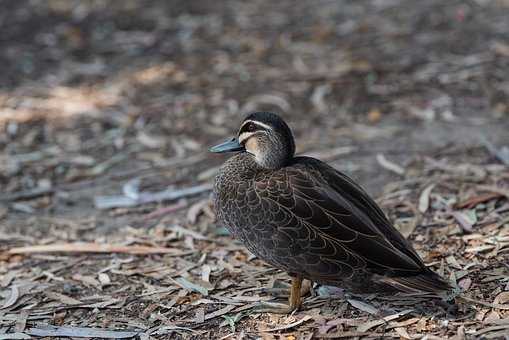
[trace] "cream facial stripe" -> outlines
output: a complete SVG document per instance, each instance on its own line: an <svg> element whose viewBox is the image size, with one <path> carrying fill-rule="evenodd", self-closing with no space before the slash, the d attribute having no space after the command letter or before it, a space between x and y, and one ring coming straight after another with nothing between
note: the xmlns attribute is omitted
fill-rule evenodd
<svg viewBox="0 0 509 340"><path fill-rule="evenodd" d="M271 129L273 128L268 125L257 121L256 121L249 120L245 121L239 130L242 131L243 128L246 124L251 123L255 124L256 125L265 129ZM239 135L238 139L240 144L241 144L244 142L254 134L257 132L243 132Z"/></svg>
<svg viewBox="0 0 509 340"><path fill-rule="evenodd" d="M272 127L266 124L262 123L258 121L256 121L248 120L244 122L239 130L243 130L242 129L246 124L251 123L252 123L259 126L264 128L265 129L272 130Z"/></svg>
<svg viewBox="0 0 509 340"><path fill-rule="evenodd" d="M252 132L244 132L240 134L238 138L240 144L243 144L244 142L245 141L255 133Z"/></svg>

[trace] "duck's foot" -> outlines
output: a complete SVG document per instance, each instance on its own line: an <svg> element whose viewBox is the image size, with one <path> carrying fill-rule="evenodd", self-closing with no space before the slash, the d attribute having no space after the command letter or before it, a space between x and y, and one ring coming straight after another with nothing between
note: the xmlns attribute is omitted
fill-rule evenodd
<svg viewBox="0 0 509 340"><path fill-rule="evenodd" d="M261 302L256 308L255 306L255 311L260 312L265 312L281 314L288 314L296 310L300 307L302 303L301 294L302 282L302 278L298 278L292 277L292 284L290 289L289 302L288 304L268 302Z"/></svg>
<svg viewBox="0 0 509 340"><path fill-rule="evenodd" d="M254 309L255 312L262 313L286 314L291 314L294 310L298 309L293 307L289 304L282 303L268 302L264 301L259 303Z"/></svg>
<svg viewBox="0 0 509 340"><path fill-rule="evenodd" d="M265 288L261 289L261 293L264 293L276 298L281 298L290 296L289 295L289 289L287 288L272 287L270 288Z"/></svg>
<svg viewBox="0 0 509 340"><path fill-rule="evenodd" d="M268 288L263 288L260 292L268 294L274 297L289 297L291 293L291 286L285 282L278 282L274 287ZM312 286L312 282L308 280L302 280L300 291L300 297L304 296L310 293Z"/></svg>

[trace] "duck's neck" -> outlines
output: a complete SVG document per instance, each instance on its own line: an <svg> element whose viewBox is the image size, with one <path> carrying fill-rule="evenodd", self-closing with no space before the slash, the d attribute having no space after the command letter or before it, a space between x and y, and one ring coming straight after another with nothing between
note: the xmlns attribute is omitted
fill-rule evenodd
<svg viewBox="0 0 509 340"><path fill-rule="evenodd" d="M285 149L279 149L275 148L277 149L272 149L270 153L261 154L257 155L251 155L259 167L269 170L276 170L281 168L285 166L291 162L292 156L287 153Z"/></svg>

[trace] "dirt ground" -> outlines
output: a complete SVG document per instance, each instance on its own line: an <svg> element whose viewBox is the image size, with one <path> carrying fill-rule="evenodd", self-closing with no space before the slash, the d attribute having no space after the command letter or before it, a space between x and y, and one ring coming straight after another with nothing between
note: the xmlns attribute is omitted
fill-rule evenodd
<svg viewBox="0 0 509 340"><path fill-rule="evenodd" d="M417 339L504 339L509 337L509 19L509 0L442 1L438 0L275 1L74 1L50 0L46 1L3 1L0 15L0 339L50 338L231 339L388 338ZM255 312L256 302L276 299L267 289L285 287L289 278L255 258L217 224L210 203L210 185L224 157L208 154L207 147L234 134L243 115L256 109L279 112L295 131L298 152L318 157L354 178L373 194L395 224L411 241L428 264L463 290L454 312L424 297L353 296L332 287L315 286L299 312L286 316Z"/></svg>

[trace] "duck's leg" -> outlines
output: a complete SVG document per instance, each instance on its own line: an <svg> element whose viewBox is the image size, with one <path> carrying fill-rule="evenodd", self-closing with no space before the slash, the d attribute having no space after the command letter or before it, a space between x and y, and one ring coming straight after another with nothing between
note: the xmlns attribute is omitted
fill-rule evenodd
<svg viewBox="0 0 509 340"><path fill-rule="evenodd" d="M264 293L266 293L274 297L281 298L290 297L291 285L283 282L278 282L279 287L265 288L261 290ZM306 280L308 279L303 279L302 281L300 293L301 297L302 297L308 294L311 290L312 285L312 281Z"/></svg>
<svg viewBox="0 0 509 340"><path fill-rule="evenodd" d="M289 304L290 307L292 311L297 309L301 307L302 302L301 291L303 279L302 278L292 277L292 284L290 289Z"/></svg>
<svg viewBox="0 0 509 340"><path fill-rule="evenodd" d="M301 297L306 295L311 292L311 289L313 285L312 281L308 280L303 280L302 283L300 291L300 295Z"/></svg>
<svg viewBox="0 0 509 340"><path fill-rule="evenodd" d="M292 277L292 283L290 288L289 303L287 304L278 303L262 302L255 311L261 312L265 312L283 314L288 314L296 310L300 307L302 303L301 294L302 283L303 279L299 277Z"/></svg>

